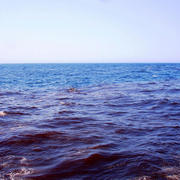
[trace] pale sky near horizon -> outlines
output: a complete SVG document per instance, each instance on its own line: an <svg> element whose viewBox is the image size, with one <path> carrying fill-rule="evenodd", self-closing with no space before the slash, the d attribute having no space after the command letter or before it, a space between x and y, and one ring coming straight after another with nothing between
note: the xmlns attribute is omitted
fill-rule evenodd
<svg viewBox="0 0 180 180"><path fill-rule="evenodd" d="M0 63L48 63L53 62L57 63L78 62L168 62L180 62L180 0L31 0L27 1L23 0L0 0Z"/></svg>

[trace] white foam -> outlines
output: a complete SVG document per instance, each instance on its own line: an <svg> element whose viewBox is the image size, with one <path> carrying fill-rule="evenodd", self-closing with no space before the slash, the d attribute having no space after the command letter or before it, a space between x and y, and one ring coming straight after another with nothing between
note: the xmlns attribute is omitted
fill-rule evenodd
<svg viewBox="0 0 180 180"><path fill-rule="evenodd" d="M21 157L23 158L20 160L21 165L27 165L25 166L29 165L28 161L25 157Z"/></svg>
<svg viewBox="0 0 180 180"><path fill-rule="evenodd" d="M180 174L180 168L178 167L163 167L162 169L162 173L163 172L167 174Z"/></svg>
<svg viewBox="0 0 180 180"><path fill-rule="evenodd" d="M21 157L23 158L19 161L22 163L26 162L27 160L25 157Z"/></svg>
<svg viewBox="0 0 180 180"><path fill-rule="evenodd" d="M150 180L152 179L148 176L143 176L141 177L139 177L131 180Z"/></svg>
<svg viewBox="0 0 180 180"><path fill-rule="evenodd" d="M180 175L170 175L166 176L168 180L179 180L180 179Z"/></svg>
<svg viewBox="0 0 180 180"><path fill-rule="evenodd" d="M31 169L27 169L24 167L22 167L19 171L15 172L11 172L8 174L10 179L11 180L15 180L20 179L24 176L29 175L33 173L33 170Z"/></svg>
<svg viewBox="0 0 180 180"><path fill-rule="evenodd" d="M0 111L0 116L6 116L8 114L4 112L5 111Z"/></svg>

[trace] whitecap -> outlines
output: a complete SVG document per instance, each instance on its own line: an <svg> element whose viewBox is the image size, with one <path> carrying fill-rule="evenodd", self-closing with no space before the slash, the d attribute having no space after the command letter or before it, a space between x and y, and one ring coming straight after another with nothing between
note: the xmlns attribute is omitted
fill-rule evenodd
<svg viewBox="0 0 180 180"><path fill-rule="evenodd" d="M6 116L8 114L4 112L5 111L0 111L0 116Z"/></svg>
<svg viewBox="0 0 180 180"><path fill-rule="evenodd" d="M19 179L23 177L24 176L29 175L33 173L33 170L29 168L28 169L24 167L23 167L19 170L14 172L10 172L8 175L10 179L11 180L17 180L17 177Z"/></svg>

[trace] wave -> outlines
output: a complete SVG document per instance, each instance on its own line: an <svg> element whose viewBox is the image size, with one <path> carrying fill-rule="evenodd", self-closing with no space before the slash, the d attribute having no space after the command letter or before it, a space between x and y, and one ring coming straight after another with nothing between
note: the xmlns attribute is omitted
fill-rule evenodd
<svg viewBox="0 0 180 180"><path fill-rule="evenodd" d="M4 92L0 101L1 107L0 116L0 163L1 179L66 179L154 179L162 179L179 178L179 151L177 150L180 146L179 141L180 136L179 129L180 107L178 85L168 81L161 82L127 83L112 84L84 87L72 89L66 88L33 90L29 90L18 96L14 94L8 95ZM170 171L171 167L175 169ZM171 87L167 87L168 83ZM23 161L20 157L24 157Z"/></svg>
<svg viewBox="0 0 180 180"><path fill-rule="evenodd" d="M2 111L0 111L0 116L6 116L8 114L6 112Z"/></svg>

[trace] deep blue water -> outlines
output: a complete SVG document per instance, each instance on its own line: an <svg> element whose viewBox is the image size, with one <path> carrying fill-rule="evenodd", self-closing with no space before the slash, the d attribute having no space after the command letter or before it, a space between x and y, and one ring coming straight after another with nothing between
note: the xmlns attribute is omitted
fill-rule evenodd
<svg viewBox="0 0 180 180"><path fill-rule="evenodd" d="M0 65L0 179L140 179L180 179L180 64L10 64Z"/></svg>
<svg viewBox="0 0 180 180"><path fill-rule="evenodd" d="M176 80L180 79L180 64L14 64L10 65L0 65L0 82L1 88L25 89L46 88L64 88L73 87L77 88L82 87L110 84L116 84L124 82L134 82L165 81Z"/></svg>

